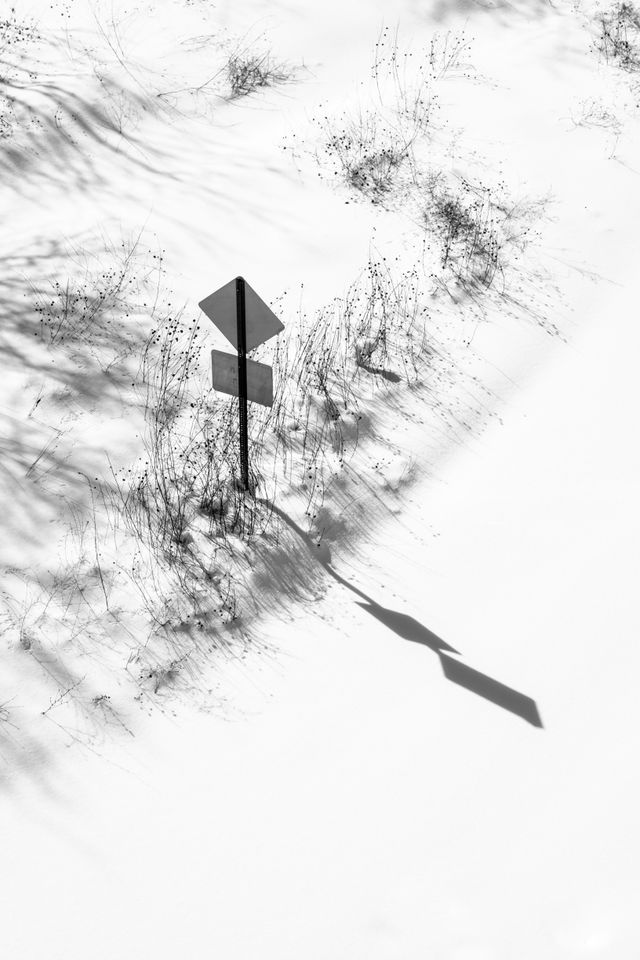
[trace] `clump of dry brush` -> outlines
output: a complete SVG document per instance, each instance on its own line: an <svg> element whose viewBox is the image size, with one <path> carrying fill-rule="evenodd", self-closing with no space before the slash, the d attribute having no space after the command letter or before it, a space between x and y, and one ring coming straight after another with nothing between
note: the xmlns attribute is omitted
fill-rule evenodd
<svg viewBox="0 0 640 960"><path fill-rule="evenodd" d="M9 16L0 17L0 140L7 140L12 137L21 125L33 123L33 114L20 101L15 95L20 86L17 78L21 68L20 63L25 48L41 39L36 26L31 22L18 18L14 8L10 9ZM35 79L35 74L30 73L31 80Z"/></svg>
<svg viewBox="0 0 640 960"><path fill-rule="evenodd" d="M230 49L226 48L223 58L214 72L200 83L157 92L155 96L167 106L176 107L186 99L190 100L190 112L198 103L202 109L210 101L235 101L272 87L291 82L295 78L296 69L277 59L265 45L264 38L260 37L255 42L248 45L237 44ZM206 50L209 55L212 47L211 37L205 37L189 40L189 49L196 51Z"/></svg>
<svg viewBox="0 0 640 960"><path fill-rule="evenodd" d="M462 298L482 313L481 300L495 284L497 295L505 297L512 264L518 261L530 236L535 204L511 202L504 182L486 184L469 161L466 176L457 172L451 158L458 139L445 136L447 120L441 117L440 85L450 78L472 78L474 74L465 57L470 45L464 32L436 35L424 50L401 49L398 36L385 29L376 44L372 69L371 105L332 115L327 112L315 121L319 134L313 154L321 176L327 176L348 191L349 197L376 205L380 210L401 214L416 228L423 248L425 272L435 289L446 289L458 302Z"/></svg>
<svg viewBox="0 0 640 960"><path fill-rule="evenodd" d="M373 83L373 100L371 105L344 112L338 116L325 114L314 121L319 133L315 157L322 171L331 171L331 176L346 185L356 196L383 207L398 203L411 189L416 170L415 147L428 137L436 126L439 107L437 84L461 67L463 54L469 45L464 33L439 35L433 38L427 50L413 56L412 52L401 52L397 34L391 35L385 27L376 43L371 76Z"/></svg>
<svg viewBox="0 0 640 960"><path fill-rule="evenodd" d="M235 428L231 412L213 398L211 389L204 380L201 359L204 347L198 320L187 321L181 312L173 316L160 316L144 347L137 383L142 391L145 414L144 456L134 474L114 472L125 522L136 543L147 546L154 570L162 570L173 584L171 594L184 598L174 612L178 618L185 603L198 610L205 593L210 613L216 588L221 587L216 612L224 623L235 618L236 601L229 586L228 564L222 558L229 553L228 536L238 531L251 536L259 525L259 509L251 499L243 497L233 481L236 455L233 443Z"/></svg>
<svg viewBox="0 0 640 960"><path fill-rule="evenodd" d="M502 227L507 215L501 213L490 190L472 184L464 178L445 178L442 173L430 175L426 181L423 196L422 216L424 229L436 239L439 249L440 267L460 285L468 289L489 288L498 275L504 277L502 250L507 238ZM438 281L446 286L446 281L438 276Z"/></svg>
<svg viewBox="0 0 640 960"><path fill-rule="evenodd" d="M263 88L289 82L292 77L292 71L283 64L277 61L270 52L257 52L246 49L235 51L230 55L226 65L225 72L231 99L243 97Z"/></svg>
<svg viewBox="0 0 640 960"><path fill-rule="evenodd" d="M280 464L283 479L304 491L307 502L306 514L312 518L321 506L333 480L355 454L359 439L368 424L372 394L391 383L416 381L428 363L431 355L426 340L427 309L424 304L418 274L415 269L396 274L382 259L372 258L361 276L349 287L344 296L337 298L312 317L299 316L294 335L285 334L272 350L276 389L273 406L263 418L258 434L270 459L272 476Z"/></svg>
<svg viewBox="0 0 640 960"><path fill-rule="evenodd" d="M632 3L623 1L614 4L608 11L601 11L596 18L601 32L595 43L595 47L604 57L607 61L612 60L629 73L640 70L640 10Z"/></svg>

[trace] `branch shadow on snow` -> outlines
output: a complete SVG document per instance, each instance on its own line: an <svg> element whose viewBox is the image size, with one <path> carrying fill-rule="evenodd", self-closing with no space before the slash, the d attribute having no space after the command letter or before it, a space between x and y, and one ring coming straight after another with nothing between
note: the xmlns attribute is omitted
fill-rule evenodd
<svg viewBox="0 0 640 960"><path fill-rule="evenodd" d="M127 708L107 692L113 667L109 659L109 631L95 631L101 620L94 604L97 590L92 570L79 562L67 569L52 571L36 579L4 566L0 570L0 625L3 642L0 648L0 675L13 696L4 701L0 692L0 791L10 792L25 776L52 795L57 793L52 782L58 746L76 744L97 755L112 731L135 736ZM62 621L68 628L63 643L57 642L55 634ZM110 618L103 617L104 626L118 627L117 611L113 611ZM23 591L11 584L12 575L23 582Z"/></svg>
<svg viewBox="0 0 640 960"><path fill-rule="evenodd" d="M80 464L90 470L104 459L102 438L95 432L83 445L82 465L72 456L76 423L82 428L86 414L101 411L121 415L143 333L134 302L136 294L128 284L128 274L135 276L140 267L129 250L119 250L113 268L113 252L98 249L93 267L80 269L80 279L67 279L69 268L77 269L61 244L53 240L38 252L0 255L0 265L5 279L0 295L0 346L2 376L15 379L15 407L4 412L0 451L0 486L14 506L5 520L23 539L42 535L38 528L48 510L61 506L61 490L74 501L86 500L86 483L79 471ZM60 277L56 290L47 277ZM131 399L125 408L132 414Z"/></svg>
<svg viewBox="0 0 640 960"><path fill-rule="evenodd" d="M7 137L0 159L0 170L13 189L24 192L32 178L36 179L45 171L39 170L42 159L46 158L46 177L49 182L61 182L85 189L100 178L89 151L81 147L109 146L107 134L116 132L116 128L98 106L65 90L53 83L32 84L5 76L2 80L2 90L5 97L11 101L15 115L11 136ZM74 133L85 139L84 145L74 137Z"/></svg>
<svg viewBox="0 0 640 960"><path fill-rule="evenodd" d="M0 57L0 177L17 195L40 202L44 191L73 189L92 194L99 188L115 194L120 202L126 191L132 203L138 202L141 194L135 188L136 178L157 186L170 182L187 188L191 194L197 188L202 197L229 205L229 185L220 182L220 171L227 161L218 164L217 176L202 178L189 162L191 151L185 152L185 133L176 133L178 120L190 121L192 115L173 108L135 78L124 81L112 76L103 76L100 66L90 61L91 71L80 90L65 84L65 74L40 77L25 65ZM162 144L153 121L161 121ZM233 165L246 163L242 157L234 156ZM139 89L131 88L134 80Z"/></svg>
<svg viewBox="0 0 640 960"><path fill-rule="evenodd" d="M83 407L121 400L122 391L130 382L129 359L139 351L144 340L144 332L136 314L135 291L131 284L147 274L148 269L137 249L137 240L117 248L105 240L102 245L91 249L86 246L75 248L57 239L40 242L40 250L34 245L35 252L14 251L0 255L0 269L4 277L0 295L0 349L4 361L3 366L41 382L43 393L38 415L52 398L65 402L80 403Z"/></svg>
<svg viewBox="0 0 640 960"><path fill-rule="evenodd" d="M0 94L11 106L11 117L6 126L0 158L0 176L16 191L24 195L32 187L41 186L44 178L48 188L53 184L66 188L72 186L85 191L107 181L101 172L101 156L131 165L137 171L152 175L171 176L161 164L150 159L150 147L130 132L125 133L122 125L113 120L99 100L64 88L52 80L36 81L21 67L0 60ZM142 95L121 88L117 92L131 101L131 109L147 112L148 107Z"/></svg>
<svg viewBox="0 0 640 960"><path fill-rule="evenodd" d="M0 349L3 359L0 372L9 384L10 405L3 410L0 443L0 492L6 505L3 542L0 548L0 672L10 690L21 689L19 694L4 700L0 690L0 789L10 789L14 780L29 775L47 789L51 737L60 735L94 750L111 728L131 733L120 705L107 693L111 664L102 642L118 626L118 610L102 610L103 574L92 548L78 544L92 515L84 469L95 476L104 468L106 440L98 429L84 435L88 414L105 411L133 416L135 404L127 394L144 330L139 318L138 287L148 280L150 251L137 256L136 243L68 249L66 244L54 240L33 246L31 252L15 251L0 257L5 282L0 293ZM59 564L46 570L50 548L61 532L68 535ZM97 678L74 668L83 656L102 672ZM60 626L70 642L55 643ZM105 568L104 579L108 590L111 574ZM49 277L62 280L55 290ZM6 680L14 672L16 683Z"/></svg>
<svg viewBox="0 0 640 960"><path fill-rule="evenodd" d="M270 508L306 545L308 550L334 581L345 587L364 600L356 603L402 639L422 645L438 654L447 679L539 728L543 726L536 702L531 698L472 668L447 654L459 652L410 615L384 607L338 574L318 549L312 538L302 530L287 513L273 504L269 504Z"/></svg>

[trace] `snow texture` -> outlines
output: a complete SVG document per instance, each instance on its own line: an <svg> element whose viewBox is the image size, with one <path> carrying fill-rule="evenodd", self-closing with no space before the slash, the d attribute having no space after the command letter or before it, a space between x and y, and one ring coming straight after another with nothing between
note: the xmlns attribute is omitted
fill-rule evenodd
<svg viewBox="0 0 640 960"><path fill-rule="evenodd" d="M328 960L632 960L640 954L637 913L639 711L637 441L638 276L635 230L640 218L640 7L587 0L364 0L312 4L305 0L59 0L12 5L0 0L1 347L0 748L2 955L20 960L201 960ZM241 275L284 326L250 357L273 368L274 406L249 404L250 492L238 485L237 402L211 386L211 350L230 346L197 304Z"/></svg>

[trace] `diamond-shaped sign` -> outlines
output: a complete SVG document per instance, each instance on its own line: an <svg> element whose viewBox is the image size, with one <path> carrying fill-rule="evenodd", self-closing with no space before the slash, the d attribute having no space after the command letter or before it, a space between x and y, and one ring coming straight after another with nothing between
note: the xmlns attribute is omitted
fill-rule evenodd
<svg viewBox="0 0 640 960"><path fill-rule="evenodd" d="M284 326L267 305L245 281L246 350L249 351L282 331ZM199 306L237 350L236 278L201 301Z"/></svg>

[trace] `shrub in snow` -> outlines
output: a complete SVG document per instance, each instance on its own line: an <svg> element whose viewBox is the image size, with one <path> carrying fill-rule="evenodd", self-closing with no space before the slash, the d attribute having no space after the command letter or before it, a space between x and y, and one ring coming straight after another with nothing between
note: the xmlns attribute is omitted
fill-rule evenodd
<svg viewBox="0 0 640 960"><path fill-rule="evenodd" d="M291 74L280 64L276 64L270 53L257 54L246 51L241 51L230 56L226 68L227 79L230 91L230 95L233 99L246 96L261 88L285 82L291 79Z"/></svg>
<svg viewBox="0 0 640 960"><path fill-rule="evenodd" d="M423 215L425 228L437 237L441 253L441 265L452 273L456 280L463 285L489 287L500 270L501 239L499 233L497 211L491 200L490 192L473 186L466 180L462 179L454 184L447 184L440 175L428 177Z"/></svg>
<svg viewBox="0 0 640 960"><path fill-rule="evenodd" d="M606 12L600 13L597 18L600 28L600 35L596 42L596 47L607 60L612 59L627 71L637 71L640 67L640 12L631 2L619 2L614 5Z"/></svg>
<svg viewBox="0 0 640 960"><path fill-rule="evenodd" d="M426 50L416 52L400 50L397 35L391 37L385 27L376 43L371 76L373 83L371 108L360 108L337 117L325 115L316 122L320 128L320 143L314 154L322 169L329 170L354 192L373 203L385 205L410 189L415 164L414 147L421 141L428 141L438 100L435 90L436 84L455 71L468 44L463 33L436 35Z"/></svg>

